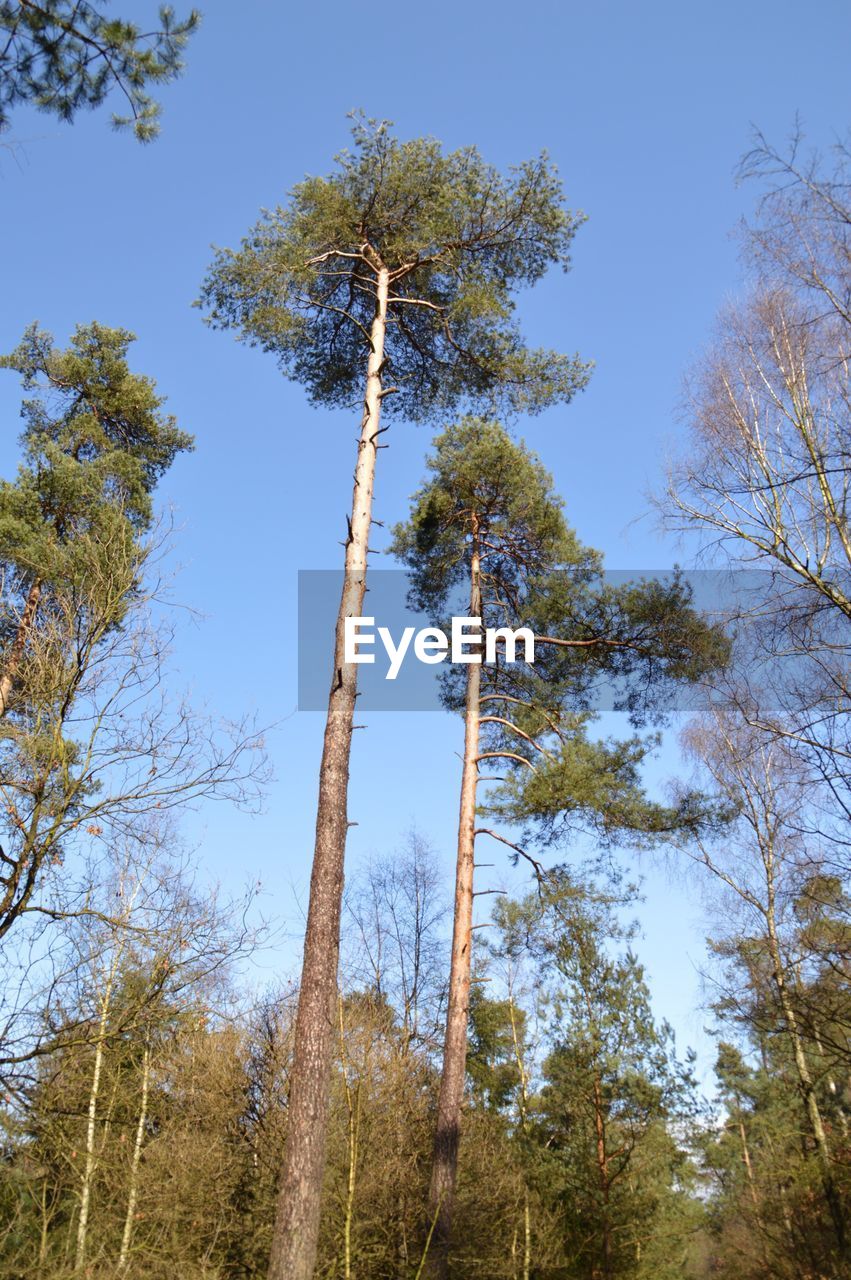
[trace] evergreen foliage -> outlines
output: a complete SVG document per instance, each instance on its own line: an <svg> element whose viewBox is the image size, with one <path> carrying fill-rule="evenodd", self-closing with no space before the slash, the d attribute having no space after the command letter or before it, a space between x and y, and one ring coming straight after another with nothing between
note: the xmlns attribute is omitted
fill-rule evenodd
<svg viewBox="0 0 851 1280"><path fill-rule="evenodd" d="M201 302L213 327L234 327L241 338L274 354L285 374L305 386L313 403L347 407L359 405L375 307L375 275L381 265L390 272L385 362L394 390L383 411L410 421L426 421L462 403L501 403L515 411L534 412L569 398L586 383L591 368L576 357L526 348L513 316L517 289L537 283L550 266L569 267L571 242L583 218L564 209L561 181L545 155L516 167L506 179L471 147L447 154L431 137L400 142L386 123L356 118L353 128L354 147L337 156L337 171L326 177L310 177L293 189L286 204L264 214L238 250L219 250L204 285Z"/></svg>
<svg viewBox="0 0 851 1280"><path fill-rule="evenodd" d="M621 836L655 835L709 820L713 816L695 793L688 793L674 808L648 800L641 782L641 765L659 741L652 733L623 739L593 739L588 731L598 717L599 692L608 688L637 728L650 716L661 724L678 688L726 661L727 647L721 630L704 622L691 607L688 587L676 573L668 583L652 581L617 586L606 582L601 555L582 545L565 520L563 507L540 460L494 421L467 417L438 436L427 463L429 478L413 497L411 517L394 530L393 552L410 571L412 602L438 619L456 602L458 589L470 576L474 523L481 550L482 624L489 629L527 627L535 637L535 664L524 662L522 643L512 665L499 650L496 663L481 667L482 751L498 756L506 781L489 795L487 811L513 822L531 822L545 839L556 839L589 827L605 842ZM444 683L445 702L456 710L463 705L465 668L450 669Z"/></svg>
<svg viewBox="0 0 851 1280"><path fill-rule="evenodd" d="M179 453L192 447L192 438L178 428L174 417L161 412L164 402L151 379L132 372L126 359L134 334L95 323L77 328L67 349L57 349L51 336L31 325L17 349L0 359L0 367L18 372L29 396L23 403L22 461L16 482L0 482L0 557L7 572L22 582L72 582L75 577L75 554L82 541L120 537L129 545L151 527L153 489Z"/></svg>
<svg viewBox="0 0 851 1280"><path fill-rule="evenodd" d="M113 114L114 127L131 127L138 141L151 141L159 131L160 107L148 90L177 78L183 70L183 52L189 38L200 22L200 13L193 9L186 19L177 19L171 5L161 6L158 12L159 29L145 32L137 23L108 15L105 4L82 0L1 0L0 15L0 130L8 128L13 107L27 103L70 123L80 110L99 107L115 90L125 98L129 115Z"/></svg>

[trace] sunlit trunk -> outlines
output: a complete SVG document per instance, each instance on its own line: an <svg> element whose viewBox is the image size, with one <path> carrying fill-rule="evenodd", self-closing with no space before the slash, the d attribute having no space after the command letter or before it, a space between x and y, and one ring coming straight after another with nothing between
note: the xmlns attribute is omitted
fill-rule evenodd
<svg viewBox="0 0 851 1280"><path fill-rule="evenodd" d="M509 983L509 1011L511 1026L513 1047L519 1078L519 1098L518 1105L521 1131L525 1137L527 1131L528 1109L528 1080L522 1047L518 1033L517 1022L513 992ZM531 1268L531 1215L528 1185L524 1169L523 1182L523 1212L524 1240L522 1280L529 1280Z"/></svg>
<svg viewBox="0 0 851 1280"><path fill-rule="evenodd" d="M140 1108L131 1161L130 1178L127 1207L118 1264L119 1271L125 1268L128 1260L138 1195L138 1175L147 1117L147 1110L150 1068L150 1049L146 1044L143 1056Z"/></svg>
<svg viewBox="0 0 851 1280"><path fill-rule="evenodd" d="M767 856L768 892L766 918L773 977L793 1053L799 1085L820 1165L823 1191L833 1226L840 1259L845 1259L846 1230L843 1207L835 1181L830 1149L793 1003L789 991L777 933L771 857L770 852Z"/></svg>
<svg viewBox="0 0 851 1280"><path fill-rule="evenodd" d="M352 732L357 690L357 666L344 664L344 621L363 612L381 404L389 272L382 266L376 270L377 291L355 476L349 534L346 544L345 575L337 619L334 663L320 770L316 833L290 1084L287 1134L269 1268L269 1280L311 1280L316 1259L327 1134L345 849L348 827L347 795Z"/></svg>
<svg viewBox="0 0 851 1280"><path fill-rule="evenodd" d="M344 1280L351 1280L352 1268L352 1258L351 1241L357 1173L358 1147L360 1112L360 1081L358 1081L353 1092L348 1076L348 1069L345 1048L345 1034L342 997L339 997L339 1015L341 1058L341 1066L348 1119L348 1165L344 1225Z"/></svg>
<svg viewBox="0 0 851 1280"><path fill-rule="evenodd" d="M465 743L460 802L452 950L442 1071L438 1103L429 1202L429 1217L434 1226L427 1273L436 1280L445 1280L448 1270L462 1109L465 1084L470 983L471 979L474 859L477 789L479 761L481 663L471 663L467 670L465 710ZM470 617L481 617L480 558L477 529L474 524L471 569Z"/></svg>
<svg viewBox="0 0 851 1280"><path fill-rule="evenodd" d="M80 1192L80 1208L76 1232L75 1271L80 1272L84 1265L91 1197L91 1188L96 1165L95 1142L98 1104L113 981L111 972L107 979L102 1002L88 1104L84 1164Z"/></svg>
<svg viewBox="0 0 851 1280"><path fill-rule="evenodd" d="M23 658L28 637L34 622L40 600L42 588L41 582L37 579L30 587L12 646L0 680L0 717L5 716L13 699L14 686Z"/></svg>
<svg viewBox="0 0 851 1280"><path fill-rule="evenodd" d="M603 1254L603 1267L602 1274L605 1280L610 1280L613 1274L613 1269L610 1212L610 1192L609 1161L606 1146L604 1106L600 1079L595 1074L593 1088L596 1153L602 1207L601 1234Z"/></svg>

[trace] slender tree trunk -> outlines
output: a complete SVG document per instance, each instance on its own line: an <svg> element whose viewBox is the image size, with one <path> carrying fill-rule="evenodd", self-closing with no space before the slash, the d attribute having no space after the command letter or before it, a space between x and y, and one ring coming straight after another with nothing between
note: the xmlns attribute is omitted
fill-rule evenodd
<svg viewBox="0 0 851 1280"><path fill-rule="evenodd" d="M823 1190L835 1234L840 1259L846 1261L846 1233L844 1212L840 1195L835 1181L829 1145L795 1012L786 981L786 974L777 934L773 885L769 879L766 917L773 976L792 1049L801 1092L819 1160Z"/></svg>
<svg viewBox="0 0 851 1280"><path fill-rule="evenodd" d="M604 1112L601 1086L599 1078L595 1074L593 1089L597 1162L602 1202L602 1220L603 1276L608 1280L613 1276L611 1239L609 1162L606 1149Z"/></svg>
<svg viewBox="0 0 851 1280"><path fill-rule="evenodd" d="M0 719L6 714L12 701L14 685L26 647L27 638L32 627L40 600L42 585L40 580L36 579L30 587L5 669L0 677Z"/></svg>
<svg viewBox="0 0 851 1280"><path fill-rule="evenodd" d="M118 1271L123 1270L127 1266L132 1235L138 1192L138 1175L147 1116L147 1109L150 1068L150 1049L146 1043L143 1055L141 1095L139 1115L131 1161L130 1180L127 1207L118 1263Z"/></svg>
<svg viewBox="0 0 851 1280"><path fill-rule="evenodd" d="M347 616L361 616L363 607L381 403L388 288L388 269L376 266L377 294L355 475L349 536L346 543L345 576L337 619L334 664L321 762L315 844L299 999L294 1031L294 1055L290 1081L287 1135L269 1268L269 1280L311 1280L315 1265L326 1154L330 1075L333 1054L334 1022L345 848L348 828L347 797L352 729L356 702L357 666L344 664L344 621Z"/></svg>
<svg viewBox="0 0 851 1280"><path fill-rule="evenodd" d="M360 1114L361 1082L359 1078L353 1092L348 1076L348 1066L345 1048L345 1035L342 996L338 996L341 1056L341 1066L348 1119L348 1166L344 1226L344 1280L351 1280L352 1268L352 1257L351 1242L357 1174L358 1146Z"/></svg>
<svg viewBox="0 0 851 1280"><path fill-rule="evenodd" d="M45 1177L42 1184L41 1209L41 1224L39 1248L39 1264L41 1268L44 1268L47 1258L47 1250L48 1246L50 1217L47 1206L47 1178Z"/></svg>
<svg viewBox="0 0 851 1280"><path fill-rule="evenodd" d="M849 1130L848 1119L845 1109L838 1100L838 1091L836 1081L832 1072L828 1071L825 1078L828 1089L836 1105L836 1112L842 1128L843 1136L847 1138ZM817 1022L813 1019L812 1028L812 1034L820 1057L823 1062L826 1058L825 1049L819 1031Z"/></svg>
<svg viewBox="0 0 851 1280"><path fill-rule="evenodd" d="M792 1251L793 1256L800 1252L797 1247L795 1234L788 1203L787 1191L781 1175L775 1184L777 1191L785 1230L789 1246ZM766 1138L766 1142L769 1159L769 1167L779 1172L780 1168L780 1162L775 1143L769 1134ZM764 1063L764 1056L761 1051L761 1055Z"/></svg>
<svg viewBox="0 0 851 1280"><path fill-rule="evenodd" d="M472 941L474 859L480 725L480 704L481 664L468 665L465 708L465 745L461 787L452 950L442 1071L438 1102L429 1202L429 1220L435 1223L427 1273L434 1280L446 1280L448 1269L462 1107L465 1083ZM470 617L481 617L480 563L477 526L474 521L471 572Z"/></svg>
<svg viewBox="0 0 851 1280"><path fill-rule="evenodd" d="M399 1087L399 1104L393 1108L395 1152L400 1172L404 1167L408 1132L405 1123L405 1110L407 1075L410 1065L410 1040L406 1034L402 1050L396 1063L397 1071L396 1076ZM410 1273L410 1262L406 1223L408 1215L408 1202L404 1180L400 1178L400 1187L396 1202L397 1224L397 1280L408 1280Z"/></svg>
<svg viewBox="0 0 851 1280"><path fill-rule="evenodd" d="M754 1212L754 1221L759 1234L762 1259L766 1276L771 1277L771 1268L765 1224L761 1210L744 1123L740 1115L737 1125L741 1142L743 1163L745 1167L749 1190Z"/></svg>
<svg viewBox="0 0 851 1280"><path fill-rule="evenodd" d="M751 1159L748 1146L745 1127L743 1121L739 1119L738 1128L741 1141L743 1162L745 1167L752 1203L754 1207L756 1221L762 1231L762 1224L757 1193L755 1185Z"/></svg>
<svg viewBox="0 0 851 1280"><path fill-rule="evenodd" d="M514 1053L519 1077L519 1093L518 1106L521 1132L525 1140L528 1130L528 1080L523 1053L518 1032L513 995L512 984L509 979L508 1001ZM522 1280L529 1280L531 1269L531 1214L528 1184L524 1168L523 1177L523 1207L524 1241Z"/></svg>
<svg viewBox="0 0 851 1280"><path fill-rule="evenodd" d="M101 1010L87 1113L85 1156L80 1195L80 1208L76 1232L75 1271L80 1272L84 1265L91 1194L91 1188L95 1166L95 1140L97 1113L106 1036L112 989L112 973L106 984Z"/></svg>

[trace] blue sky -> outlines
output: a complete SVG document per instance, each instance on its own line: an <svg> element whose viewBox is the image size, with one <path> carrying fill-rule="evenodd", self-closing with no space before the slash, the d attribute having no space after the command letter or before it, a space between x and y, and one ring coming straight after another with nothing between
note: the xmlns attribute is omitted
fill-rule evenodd
<svg viewBox="0 0 851 1280"><path fill-rule="evenodd" d="M284 721L269 739L277 776L263 817L251 819L212 805L186 822L210 875L235 888L254 873L294 939L308 882L322 716L296 714L295 594L297 569L337 567L350 494L354 417L308 407L301 389L282 380L271 359L207 330L191 306L214 245L232 245L307 172L325 172L347 137L346 113L354 108L394 120L401 136L431 133L451 147L475 142L489 161L504 167L547 148L562 171L570 205L589 215L576 240L572 273L554 276L521 300L521 315L530 339L596 360L591 387L573 404L519 426L550 468L582 540L605 551L611 569L655 568L688 556L657 534L646 497L659 484L664 454L677 445L676 403L684 370L709 337L717 307L740 283L732 230L751 207L754 191L734 185L733 170L754 125L781 142L799 111L811 141L825 146L848 126L851 13L841 0L819 0L802 23L800 5L786 0L704 4L550 3L402 3L380 9L319 1L309 6L208 0L184 78L164 92L163 136L148 148L110 130L106 111L80 117L74 128L19 110L0 156L0 207L6 245L0 347L7 351L34 318L64 341L75 322L96 319L135 330L134 365L155 377L182 425L197 435L197 451L176 464L160 494L178 513L179 598L204 616L180 630L174 681L226 715L255 707L262 722ZM457 801L452 752L460 747L460 725L442 714L375 714L356 742L352 776L350 866L374 849L389 849L412 822L431 838L450 873ZM704 930L698 886L648 866L642 945L658 1009L707 1057L698 976ZM388 522L401 518L421 474L429 433L400 424L391 431L377 482L377 516ZM15 469L18 389L8 373L0 382L0 467L7 476ZM653 771L659 779L677 767L676 748L668 746ZM153 6L116 0L116 12L147 15ZM292 970L298 950L294 941L275 960Z"/></svg>

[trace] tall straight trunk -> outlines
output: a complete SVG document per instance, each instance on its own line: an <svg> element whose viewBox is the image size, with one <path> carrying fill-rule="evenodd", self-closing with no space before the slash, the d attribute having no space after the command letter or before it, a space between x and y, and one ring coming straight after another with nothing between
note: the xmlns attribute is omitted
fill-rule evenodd
<svg viewBox="0 0 851 1280"><path fill-rule="evenodd" d="M829 1092L834 1102L836 1113L840 1123L844 1137L848 1137L848 1116L839 1101L837 1084L832 1071L828 1069L824 1077ZM819 1029L818 1021L811 1012L809 1017L810 1033L822 1063L826 1062L827 1057L824 1045ZM800 969L800 962L794 968L794 982L796 991L800 994L803 988Z"/></svg>
<svg viewBox="0 0 851 1280"><path fill-rule="evenodd" d="M519 1091L518 1104L520 1124L520 1131L525 1139L528 1132L528 1080L523 1053L518 1032L513 995L512 984L509 980L508 1002L514 1052L519 1078ZM524 1242L522 1280L529 1280L531 1269L531 1215L528 1183L524 1167L523 1178L523 1208Z"/></svg>
<svg viewBox="0 0 851 1280"><path fill-rule="evenodd" d="M0 677L0 718L6 714L12 701L15 681L24 655L27 639L34 622L40 600L42 588L41 580L36 579L30 587L5 669Z"/></svg>
<svg viewBox="0 0 851 1280"><path fill-rule="evenodd" d="M104 1054L113 983L113 970L107 980L101 1009L87 1112L85 1155L80 1194L80 1207L76 1235L75 1260L75 1272L81 1272L84 1265L91 1197L91 1188L96 1164L95 1141L97 1114Z"/></svg>
<svg viewBox="0 0 851 1280"><path fill-rule="evenodd" d="M776 916L773 880L773 857L769 854L766 864L768 883L766 918L773 977L792 1049L801 1093L820 1165L823 1191L836 1238L839 1260L846 1263L846 1228L843 1204L835 1179L830 1149L792 999L789 990L776 925Z"/></svg>
<svg viewBox="0 0 851 1280"><path fill-rule="evenodd" d="M364 598L382 393L381 389L389 281L386 267L376 266L376 308L371 330L363 415L355 473L349 536L346 544L345 575L337 619L334 664L320 770L316 834L290 1084L287 1134L269 1267L269 1280L311 1280L315 1265L326 1154L330 1077L333 1049L340 924L345 850L348 826L347 797L352 729L356 702L357 666L344 664L344 624L346 617L362 615Z"/></svg>
<svg viewBox="0 0 851 1280"><path fill-rule="evenodd" d="M610 1210L610 1194L609 1159L606 1147L604 1108L600 1078L595 1074L593 1084L594 1113L597 1161L602 1207L602 1220L600 1224L602 1237L603 1263L602 1275L608 1280L613 1276Z"/></svg>
<svg viewBox="0 0 851 1280"><path fill-rule="evenodd" d="M51 1215L48 1211L47 1200L47 1177L45 1176L42 1185L41 1206L41 1221L38 1262L41 1269L45 1268L47 1256L50 1220Z"/></svg>
<svg viewBox="0 0 851 1280"><path fill-rule="evenodd" d="M143 1055L142 1070L142 1082L139 1115L131 1160L130 1179L127 1206L118 1263L118 1271L122 1270L126 1267L129 1256L138 1192L138 1175L147 1116L150 1068L150 1047L146 1044Z"/></svg>
<svg viewBox="0 0 851 1280"><path fill-rule="evenodd" d="M754 1214L754 1221L758 1231L760 1242L760 1250L766 1276L771 1276L771 1265L764 1219L761 1210L752 1164L745 1126L740 1116L737 1124L742 1150L742 1157L748 1183L750 1197L752 1202Z"/></svg>
<svg viewBox="0 0 851 1280"><path fill-rule="evenodd" d="M460 799L452 950L442 1070L438 1102L429 1201L429 1221L435 1223L426 1273L435 1280L446 1280L448 1271L462 1107L465 1083L471 966L474 862L477 790L479 760L481 664L473 663L468 666L465 703L465 744ZM471 569L470 617L481 618L480 558L478 528L474 521Z"/></svg>
<svg viewBox="0 0 851 1280"><path fill-rule="evenodd" d="M406 1036L401 1053L397 1060L397 1079L401 1081L400 1105L393 1107L395 1153L400 1171L404 1169L408 1135L408 1131L405 1124L404 1091L407 1073L410 1066L410 1039ZM396 1203L397 1223L397 1245L396 1249L397 1265L396 1280L409 1280L411 1268L407 1230L408 1200L404 1180L400 1179L399 1190Z"/></svg>
<svg viewBox="0 0 851 1280"><path fill-rule="evenodd" d="M352 1270L352 1250L351 1246L355 1196L357 1179L358 1146L361 1096L361 1080L358 1079L353 1090L348 1077L348 1065L345 1048L345 1033L342 995L338 995L339 1013L341 1066L348 1119L348 1166L344 1224L344 1247L343 1270L344 1280L351 1280Z"/></svg>

